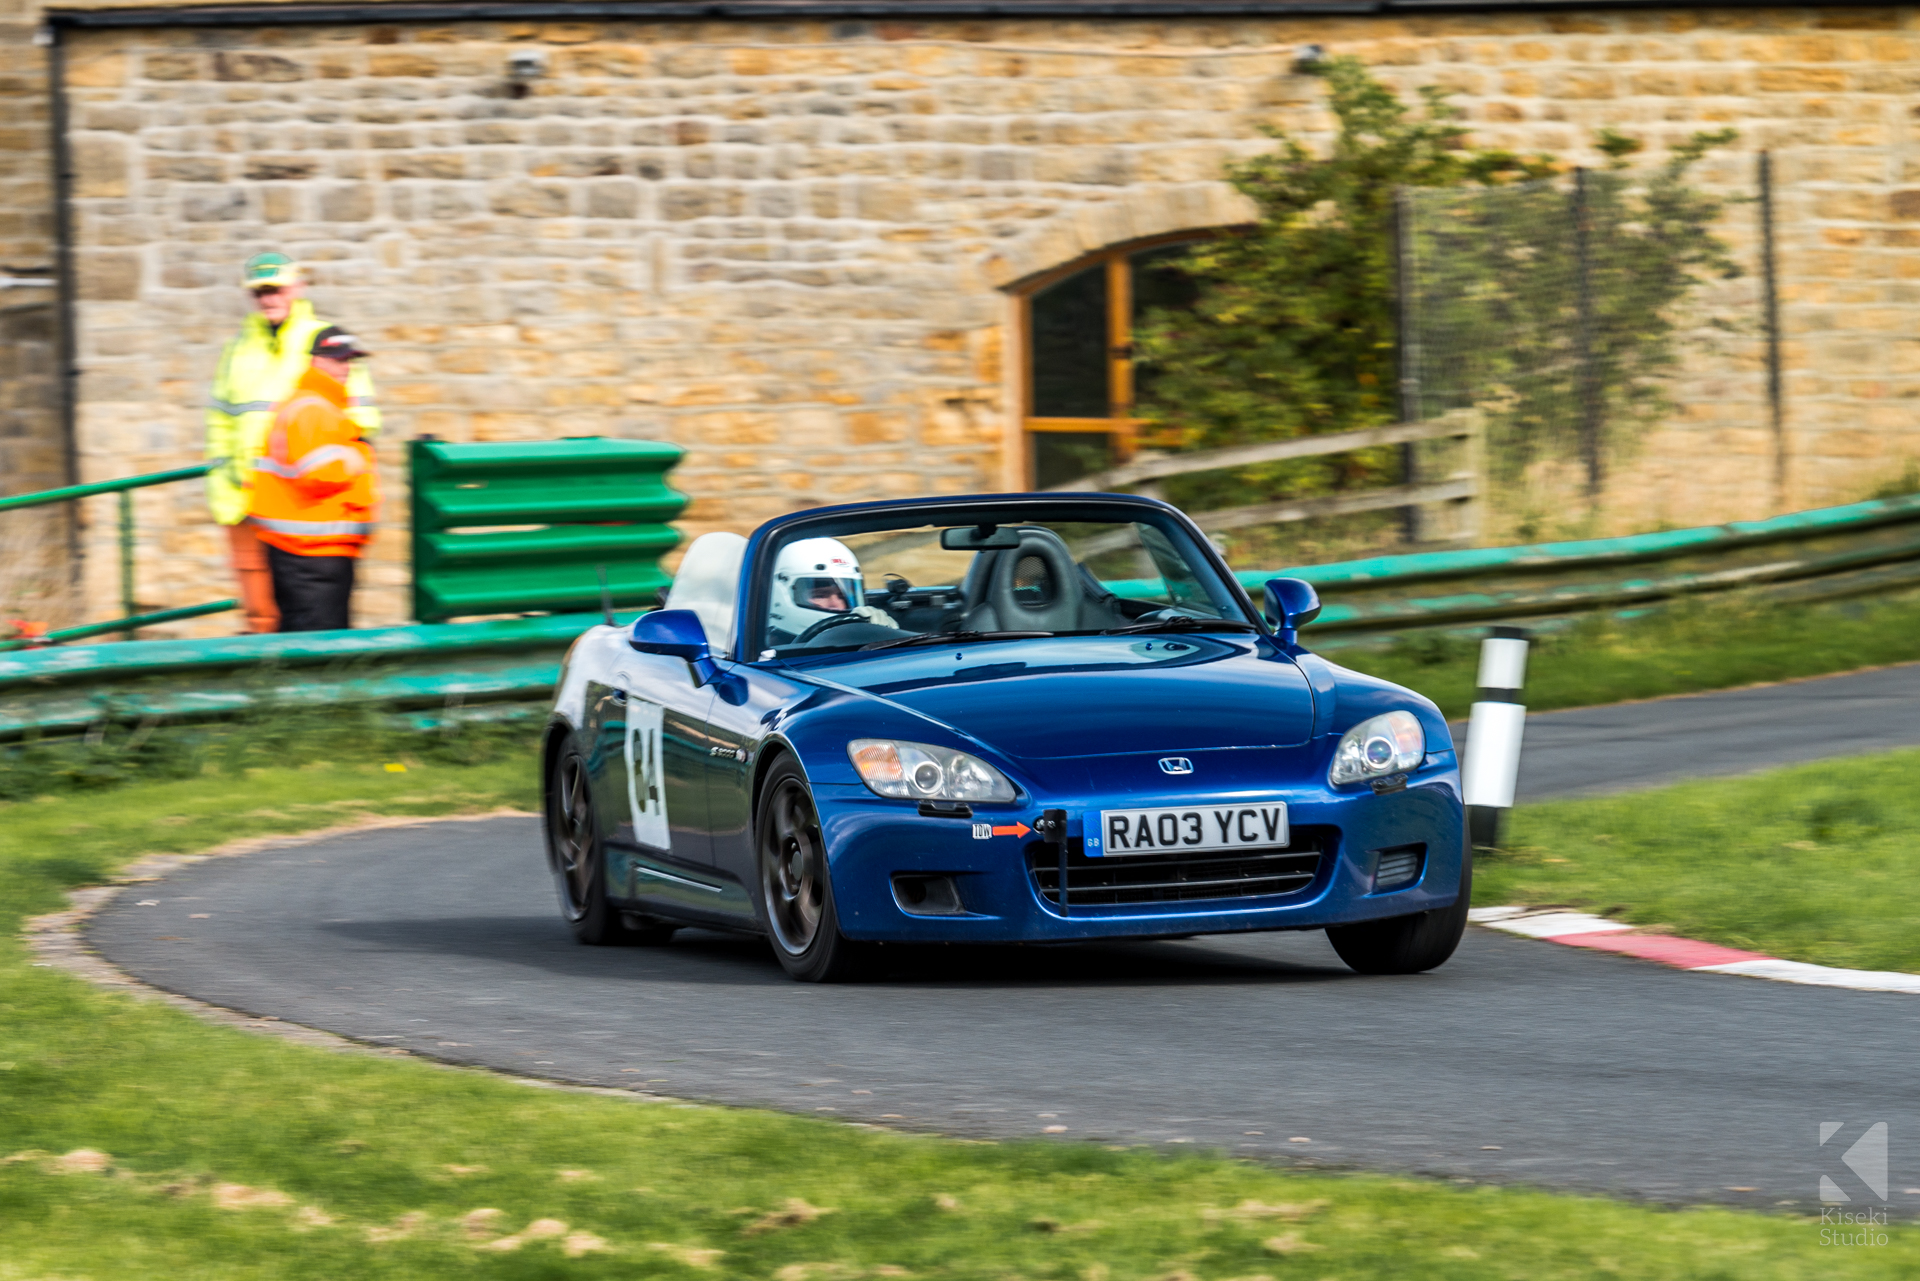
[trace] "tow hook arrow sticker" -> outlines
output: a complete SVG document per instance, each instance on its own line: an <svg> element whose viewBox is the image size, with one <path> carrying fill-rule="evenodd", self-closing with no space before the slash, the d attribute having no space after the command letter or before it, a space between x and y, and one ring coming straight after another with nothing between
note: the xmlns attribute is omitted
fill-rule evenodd
<svg viewBox="0 0 1920 1281"><path fill-rule="evenodd" d="M990 829L993 836L1012 835L1021 838L1033 830L1023 823L1017 821L1014 825L994 826Z"/></svg>

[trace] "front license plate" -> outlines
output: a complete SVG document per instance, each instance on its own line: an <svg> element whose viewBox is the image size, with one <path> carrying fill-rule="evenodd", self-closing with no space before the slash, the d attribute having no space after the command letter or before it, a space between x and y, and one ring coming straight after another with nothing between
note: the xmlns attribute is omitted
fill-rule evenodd
<svg viewBox="0 0 1920 1281"><path fill-rule="evenodd" d="M1287 807L1283 802L1249 806L1213 806L1100 811L1098 830L1085 833L1084 846L1088 858L1283 847L1289 844Z"/></svg>

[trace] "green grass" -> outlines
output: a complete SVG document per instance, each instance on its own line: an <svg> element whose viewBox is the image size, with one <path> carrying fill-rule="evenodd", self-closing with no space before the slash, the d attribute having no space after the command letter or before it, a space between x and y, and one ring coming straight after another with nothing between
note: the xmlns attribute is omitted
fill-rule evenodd
<svg viewBox="0 0 1920 1281"><path fill-rule="evenodd" d="M1699 781L1626 796L1532 804L1514 810L1505 849L1476 863L1475 902L1568 905L1613 915L1634 924L1669 926L1682 935L1811 963L1863 969L1920 971L1920 795L1911 784L1920 751L1907 750L1798 766L1740 778Z"/></svg>
<svg viewBox="0 0 1920 1281"><path fill-rule="evenodd" d="M29 1154L0 1164L0 1278L743 1277L785 1280L896 1276L1128 1281L1132 1278L1701 1278L1902 1277L1920 1268L1920 1235L1896 1226L1885 1248L1838 1251L1821 1245L1815 1221L1714 1209L1675 1211L1519 1189L1456 1186L1379 1176L1289 1173L1217 1157L1048 1141L978 1144L856 1128L811 1118L564 1093L400 1057L336 1054L204 1024L172 1008L104 992L53 969L33 968L16 932L20 917L61 907L62 893L143 852L202 849L233 837L324 825L358 814L430 814L530 803L528 761L473 766L417 765L398 775L371 761L134 785L0 806L0 1154ZM57 1156L85 1148L108 1155L107 1170L60 1172ZM470 1238L462 1220L483 1208L501 1211ZM549 1237L525 1232L540 1219L567 1225ZM524 1243L512 1251L489 1248L502 1234Z"/></svg>
<svg viewBox="0 0 1920 1281"><path fill-rule="evenodd" d="M1563 630L1540 632L1530 653L1525 700L1531 710L1579 707L1790 679L1920 659L1920 594L1908 593L1878 599L1788 607L1748 598L1685 602L1625 620L1611 615L1588 617ZM1474 698L1479 645L1476 638L1431 633L1406 636L1386 648L1338 647L1327 652L1331 661L1411 687L1436 701L1449 717L1465 717ZM1311 627L1303 637L1310 648L1315 643Z"/></svg>

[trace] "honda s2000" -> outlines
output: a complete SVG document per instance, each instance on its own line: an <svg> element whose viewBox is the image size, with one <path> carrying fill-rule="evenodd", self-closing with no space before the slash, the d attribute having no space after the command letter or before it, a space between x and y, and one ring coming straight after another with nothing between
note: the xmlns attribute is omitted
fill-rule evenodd
<svg viewBox="0 0 1920 1281"><path fill-rule="evenodd" d="M1300 647L1296 630L1319 610L1313 588L1297 579L1272 579L1258 609L1199 530L1177 510L1150 499L1113 495L1010 495L865 504L807 511L770 521L749 537L710 533L691 544L664 607L625 627L593 626L575 642L563 670L543 752L547 849L566 921L586 943L663 941L684 924L763 933L792 977L818 982L856 974L879 944L1047 942L1324 928L1343 960L1364 973L1408 973L1441 964L1465 927L1470 872L1455 750L1435 705L1409 690L1338 667Z"/></svg>

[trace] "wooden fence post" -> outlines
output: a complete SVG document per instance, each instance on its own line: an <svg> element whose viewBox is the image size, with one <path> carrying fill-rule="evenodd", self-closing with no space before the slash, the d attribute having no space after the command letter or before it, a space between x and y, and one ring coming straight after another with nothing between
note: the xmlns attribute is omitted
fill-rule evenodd
<svg viewBox="0 0 1920 1281"><path fill-rule="evenodd" d="M1486 415L1477 408L1457 411L1465 421L1465 429L1462 439L1461 475L1473 484L1469 496L1458 501L1454 535L1457 541L1470 544L1478 541L1481 536L1488 496L1488 485L1486 473Z"/></svg>

